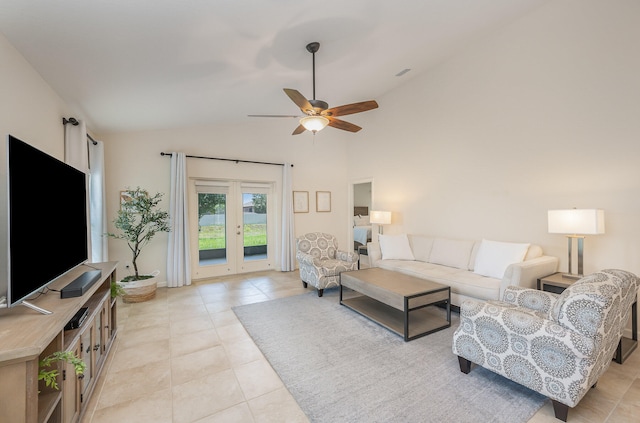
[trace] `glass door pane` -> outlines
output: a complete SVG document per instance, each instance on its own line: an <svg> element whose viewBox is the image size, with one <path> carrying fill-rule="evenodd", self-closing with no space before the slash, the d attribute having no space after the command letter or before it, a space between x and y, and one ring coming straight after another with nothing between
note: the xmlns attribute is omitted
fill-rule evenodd
<svg viewBox="0 0 640 423"><path fill-rule="evenodd" d="M273 204L273 185L269 183L243 182L239 186L240 191L238 196L243 201L238 205L242 207L241 212L237 215L238 223L238 247L237 254L238 272L251 272L271 269L273 265L275 230Z"/></svg>
<svg viewBox="0 0 640 423"><path fill-rule="evenodd" d="M190 207L193 218L191 224L192 275L195 280L225 275L265 270L273 267L274 248L275 230L273 204L273 184L235 181L222 181L194 180Z"/></svg>
<svg viewBox="0 0 640 423"><path fill-rule="evenodd" d="M268 258L267 237L267 194L261 193L249 193L245 192L242 194L243 204L243 261L265 260Z"/></svg>
<svg viewBox="0 0 640 423"><path fill-rule="evenodd" d="M227 238L226 240L227 226L226 218L227 212L227 195L216 193L204 193L200 192L198 195L198 258L200 266L223 264L227 262Z"/></svg>

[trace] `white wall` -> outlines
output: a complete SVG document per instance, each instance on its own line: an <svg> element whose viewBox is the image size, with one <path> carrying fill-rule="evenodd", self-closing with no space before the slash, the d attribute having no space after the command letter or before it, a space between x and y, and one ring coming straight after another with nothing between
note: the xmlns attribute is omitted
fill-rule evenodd
<svg viewBox="0 0 640 423"><path fill-rule="evenodd" d="M287 162L293 163L293 190L309 192L309 213L295 213L295 231L297 235L312 231L322 231L334 234L338 237L339 245L346 246L349 235L345 224L348 215L346 182L346 135L332 128L325 129L314 137L308 133L295 136L290 135L296 123L287 119L248 119L243 125L211 126L183 129L112 134L105 134L101 138L105 143L105 162L107 177L108 214L110 223L117 213L119 191L129 187L140 186L152 192L164 192L167 205L170 186L170 159L161 156L160 152L180 151L190 155L282 163ZM281 190L281 167L252 164L240 164L199 159L187 159L189 178L220 178L273 181L277 183L277 191ZM163 278L166 267L166 234L160 234L142 253L139 261L140 271L161 270ZM127 274L122 267L125 261L130 261L129 251L122 241L109 240L110 259L121 261L120 274ZM332 209L330 213L317 213L315 206L315 191L331 191Z"/></svg>
<svg viewBox="0 0 640 423"><path fill-rule="evenodd" d="M59 159L64 161L64 129L62 123L62 118L68 110L67 106L15 48L0 33L0 92L3 96L0 100L0 135L2 139L2 153L4 158L5 142L8 133L34 146Z"/></svg>
<svg viewBox="0 0 640 423"><path fill-rule="evenodd" d="M563 270L566 266L566 240L560 235L549 235L546 230L546 211L557 208L604 208L606 215L606 234L587 238L585 245L585 272L613 266L640 273L640 169L637 162L640 151L640 56L636 52L640 29L636 24L640 3L633 0L565 0L549 3L524 18L476 42L444 64L423 75L406 75L413 80L378 99L380 109L359 115L357 123L365 128L355 136L328 128L313 139L309 134L292 137L290 120L249 120L241 125L121 134L102 134L107 157L108 218L112 220L118 205L118 192L125 187L140 185L152 191L168 192L169 160L159 156L160 151L180 150L192 154L294 163L294 189L310 191L310 214L296 214L296 233L319 230L336 233L344 246L348 238L348 181L374 177L373 208L394 210L393 223L385 232L414 232L464 238L486 238L540 243L547 253L560 257ZM59 120L70 112L65 104L1 35L0 57L2 65L0 115L0 132L13 134L60 158L63 154L63 129ZM160 236L141 260L164 270L166 238ZM332 213L315 213L315 191L332 191ZM111 259L127 260L126 248L110 240Z"/></svg>
<svg viewBox="0 0 640 423"><path fill-rule="evenodd" d="M634 1L563 0L549 3L528 16L479 41L440 66L379 99L383 119L366 117L367 142L349 143L349 179L374 175L374 209L394 210L393 224L385 233L419 233L462 238L530 242L541 244L547 253L561 258L561 270L567 269L567 249L565 236L547 234L547 210L566 208L601 208L605 210L606 234L585 239L585 273L604 268L622 268L640 274L640 77L640 55L636 52L640 33L640 2Z"/></svg>
<svg viewBox="0 0 640 423"><path fill-rule="evenodd" d="M243 125L191 128L184 130L152 131L137 133L111 134L94 134L95 138L105 141L108 220L112 223L119 205L119 191L129 187L141 186L153 192L163 192L168 201L169 187L169 158L159 156L161 151L182 151L188 154L261 161L293 163L293 190L309 191L310 212L295 214L296 235L315 230L337 234L340 245L347 246L348 235L346 223L350 213L347 209L346 158L346 143L350 134L329 128L314 137L307 133L296 136L289 135L295 127L295 121L284 119L248 119ZM1 65L0 88L4 98L0 103L0 131L4 140L9 133L60 159L64 160L64 129L61 118L73 116L83 120L82 114L70 108L49 86L4 36L0 35L0 61ZM261 165L238 165L215 161L199 162L190 158L188 167L198 177L234 177L251 178ZM139 262L143 266L161 270L163 278L166 267L166 234L160 234L143 252ZM129 251L122 241L110 239L109 244L110 260L122 261L117 273L125 276L124 262L130 261ZM315 191L330 191L332 195L332 211L328 213L315 213ZM0 159L4 160L4 148L0 148ZM114 229L110 223L109 231Z"/></svg>

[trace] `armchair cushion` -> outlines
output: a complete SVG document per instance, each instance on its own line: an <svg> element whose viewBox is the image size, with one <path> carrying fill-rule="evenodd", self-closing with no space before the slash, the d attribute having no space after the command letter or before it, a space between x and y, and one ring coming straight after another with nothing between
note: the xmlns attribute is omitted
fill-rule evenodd
<svg viewBox="0 0 640 423"><path fill-rule="evenodd" d="M356 263L359 259L359 254L355 252L351 251L347 251L337 250L336 253L336 259L343 261L346 261L350 263Z"/></svg>
<svg viewBox="0 0 640 423"><path fill-rule="evenodd" d="M552 308L557 301L558 295L553 293L539 290L535 290L516 286L509 286L505 291L503 297L503 301L517 306L532 310L536 310L543 313L548 317L549 314Z"/></svg>
<svg viewBox="0 0 640 423"><path fill-rule="evenodd" d="M326 259L318 262L319 272L324 276L339 276L340 273L344 271L350 270L351 265L342 260L332 259Z"/></svg>

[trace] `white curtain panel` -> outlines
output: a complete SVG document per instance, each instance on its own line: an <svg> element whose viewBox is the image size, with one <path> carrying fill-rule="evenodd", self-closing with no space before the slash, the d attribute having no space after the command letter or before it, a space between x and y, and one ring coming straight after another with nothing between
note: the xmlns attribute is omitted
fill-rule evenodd
<svg viewBox="0 0 640 423"><path fill-rule="evenodd" d="M292 175L292 167L290 163L285 163L283 167L282 202L282 240L281 271L291 271L295 270L295 240L294 231L293 208Z"/></svg>
<svg viewBox="0 0 640 423"><path fill-rule="evenodd" d="M107 231L106 204L104 164L104 144L100 141L87 140L89 156L89 203L90 219L91 241L91 261L95 263L108 261L108 238L104 235Z"/></svg>
<svg viewBox="0 0 640 423"><path fill-rule="evenodd" d="M185 153L181 153L173 152L171 156L171 179L170 202L169 215L170 213L170 227L167 260L167 287L178 287L191 284L190 253L187 192L187 178L186 157Z"/></svg>
<svg viewBox="0 0 640 423"><path fill-rule="evenodd" d="M65 158L65 163L72 166L88 175L89 170L88 157L87 135L85 123L81 120L75 126L70 123L64 124ZM87 212L88 216L87 231L89 258L91 258L92 245L90 225L90 218L89 201L87 197ZM87 176L86 181L86 187L88 193L89 191L89 179Z"/></svg>

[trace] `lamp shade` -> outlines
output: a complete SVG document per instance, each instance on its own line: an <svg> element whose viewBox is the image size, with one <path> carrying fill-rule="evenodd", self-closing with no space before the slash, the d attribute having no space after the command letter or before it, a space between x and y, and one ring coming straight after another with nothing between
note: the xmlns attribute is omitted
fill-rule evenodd
<svg viewBox="0 0 640 423"><path fill-rule="evenodd" d="M599 209L569 209L565 210L548 210L548 232L550 233L582 235L599 234L605 233L604 215L604 211Z"/></svg>
<svg viewBox="0 0 640 423"><path fill-rule="evenodd" d="M383 225L390 224L391 222L391 212L389 211L371 211L370 214L370 222L376 224Z"/></svg>
<svg viewBox="0 0 640 423"><path fill-rule="evenodd" d="M321 130L327 126L330 120L324 116L314 115L312 116L307 116L300 119L300 123L306 130L314 132Z"/></svg>

